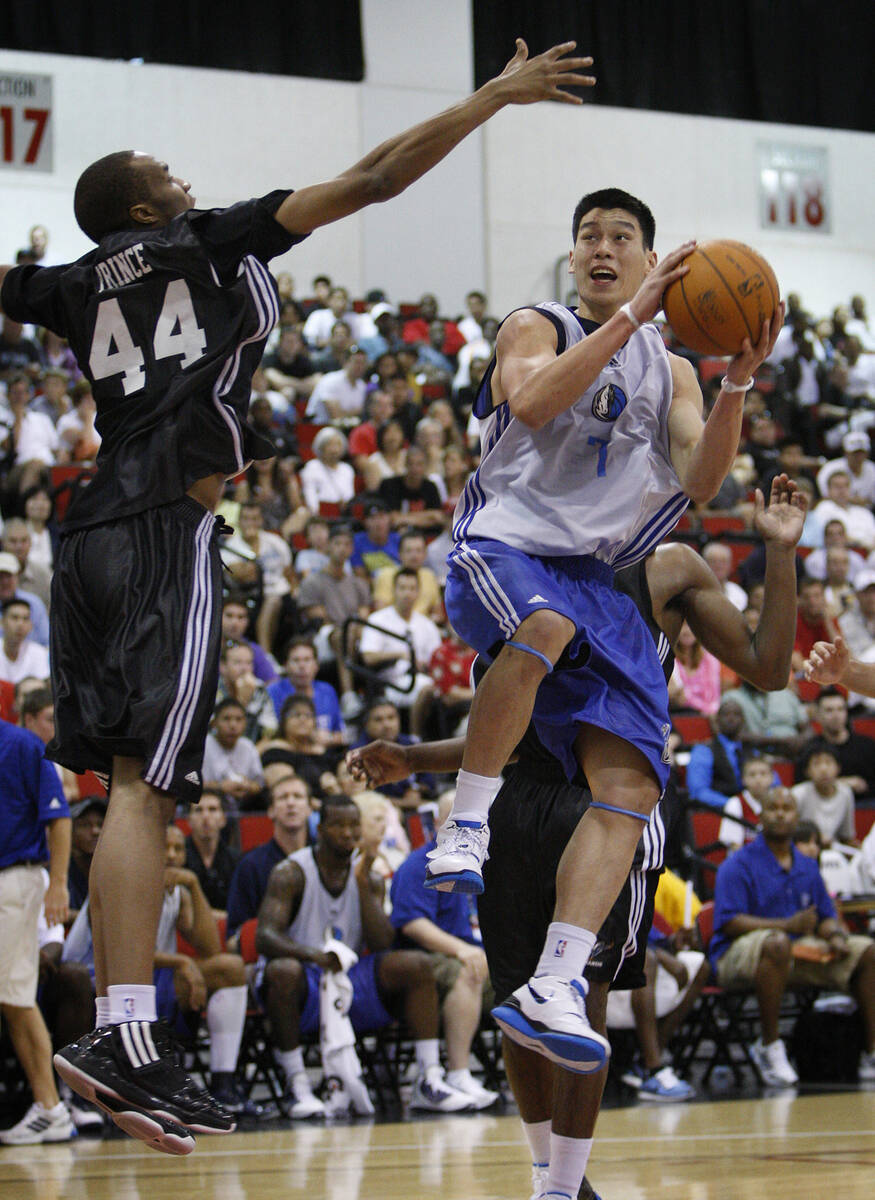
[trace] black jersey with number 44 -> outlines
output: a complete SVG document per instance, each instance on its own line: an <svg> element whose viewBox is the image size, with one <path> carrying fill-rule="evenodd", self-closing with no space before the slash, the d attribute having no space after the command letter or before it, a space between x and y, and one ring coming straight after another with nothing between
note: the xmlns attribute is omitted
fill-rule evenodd
<svg viewBox="0 0 875 1200"><path fill-rule="evenodd" d="M290 191L285 190L219 210L189 210L161 228L107 234L95 249L70 265L45 268L26 266L10 270L3 284L0 305L13 320L45 326L67 339L82 369L91 382L97 407L96 427L102 438L95 479L77 496L64 522L68 530L127 516L178 499L196 480L220 471L233 476L254 458L270 457L274 448L246 424L253 371L259 364L265 340L278 319L277 287L265 264L304 238L287 233L273 216Z"/></svg>

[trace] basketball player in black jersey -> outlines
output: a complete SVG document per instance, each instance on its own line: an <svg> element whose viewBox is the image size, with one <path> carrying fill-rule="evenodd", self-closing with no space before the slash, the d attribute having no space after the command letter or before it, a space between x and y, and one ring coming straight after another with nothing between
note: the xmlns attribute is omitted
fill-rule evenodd
<svg viewBox="0 0 875 1200"><path fill-rule="evenodd" d="M46 327L67 339L93 387L102 442L95 478L71 507L64 528L53 581L51 646L57 734L48 754L77 773L91 767L111 777L109 809L90 877L99 1019L94 1033L55 1056L56 1067L73 1088L106 1109L123 1129L169 1153L189 1153L195 1144L190 1131L230 1132L231 1117L177 1067L168 1036L155 1022L152 958L162 894L164 830L177 802L199 799L204 740L216 690L221 616L221 574L215 513L226 478L275 450L246 423L251 377L278 316L277 290L266 264L319 227L398 194L446 156L455 145L504 106L550 99L580 103L566 88L590 85L589 58L569 57L576 43L562 44L530 60L522 40L504 71L464 102L386 142L334 180L295 192L282 190L220 210L198 211L188 184L147 154L126 151L109 155L84 170L75 190L76 221L98 247L69 266L0 268L0 308L13 319Z"/></svg>
<svg viewBox="0 0 875 1200"><path fill-rule="evenodd" d="M806 498L785 475L773 481L768 509L758 492L754 527L767 547L764 604L758 628L752 635L741 613L726 599L716 577L698 553L680 542L662 545L643 562L616 573L614 585L632 597L655 638L666 672L670 674L673 647L685 620L710 652L761 690L779 690L787 685L795 628L795 550L806 515ZM540 745L531 726L516 751L516 763L492 806L490 854L484 873L485 891L478 899L479 921L495 994L503 996L525 984L538 960L555 901L555 875L563 850L591 798L582 776L569 785L560 764ZM505 1068L532 1148L537 1195L595 1195L584 1176L607 1070L589 1075L573 1074L506 1037L503 1042ZM595 951L585 972L589 985L586 1010L593 1028L604 1035L608 988L644 986L643 966L656 882L662 866L659 845L661 819L658 811L642 838L629 878L600 932ZM407 747L380 741L350 752L347 759L353 773L375 786L405 778L412 770L454 771L461 761L464 738Z"/></svg>

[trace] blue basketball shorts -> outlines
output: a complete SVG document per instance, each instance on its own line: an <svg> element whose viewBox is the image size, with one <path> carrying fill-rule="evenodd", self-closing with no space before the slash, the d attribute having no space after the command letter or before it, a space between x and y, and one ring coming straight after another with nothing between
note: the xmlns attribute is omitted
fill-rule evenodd
<svg viewBox="0 0 875 1200"><path fill-rule="evenodd" d="M538 689L533 718L540 741L561 763L570 781L578 770L573 745L581 723L603 728L637 747L647 757L662 790L668 780L667 740L670 729L666 681L653 638L631 598L613 589L612 567L592 557L537 557L491 539L467 539L456 544L448 556L449 570L445 594L446 613L457 634L489 662L529 614L544 608L560 613L575 625L575 634L552 673L546 676Z"/></svg>
<svg viewBox="0 0 875 1200"><path fill-rule="evenodd" d="M356 1033L373 1032L391 1023L394 1018L384 1005L380 996L377 978L377 971L382 954L376 953L363 956L353 965L348 974L353 987L353 997L348 1016ZM302 1036L319 1035L319 986L322 974L321 969L311 964L304 964L308 990L300 1018L300 1032ZM264 972L268 961L260 957L254 981L254 990L259 1003L264 1004Z"/></svg>

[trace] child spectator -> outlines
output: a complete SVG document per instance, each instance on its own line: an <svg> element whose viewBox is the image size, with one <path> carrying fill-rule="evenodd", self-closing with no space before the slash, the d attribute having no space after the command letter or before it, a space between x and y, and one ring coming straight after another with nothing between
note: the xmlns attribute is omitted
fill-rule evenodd
<svg viewBox="0 0 875 1200"><path fill-rule="evenodd" d="M840 840L843 844L858 846L855 827L853 790L847 784L839 782L840 764L836 753L829 747L821 744L811 750L804 764L805 781L794 786L792 790L797 806L800 819L814 821L820 831L825 847L835 840Z"/></svg>

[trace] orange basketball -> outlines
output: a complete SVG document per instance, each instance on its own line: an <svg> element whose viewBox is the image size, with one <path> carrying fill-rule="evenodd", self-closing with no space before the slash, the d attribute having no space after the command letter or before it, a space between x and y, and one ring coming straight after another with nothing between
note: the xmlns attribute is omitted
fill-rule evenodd
<svg viewBox="0 0 875 1200"><path fill-rule="evenodd" d="M746 337L755 345L759 338L764 320L771 318L780 301L779 287L774 273L768 262L751 247L736 241L722 239L702 243L684 260L690 267L689 272L666 289L663 300L665 314L678 340L686 347L703 355L716 356L734 355L739 352Z"/></svg>

